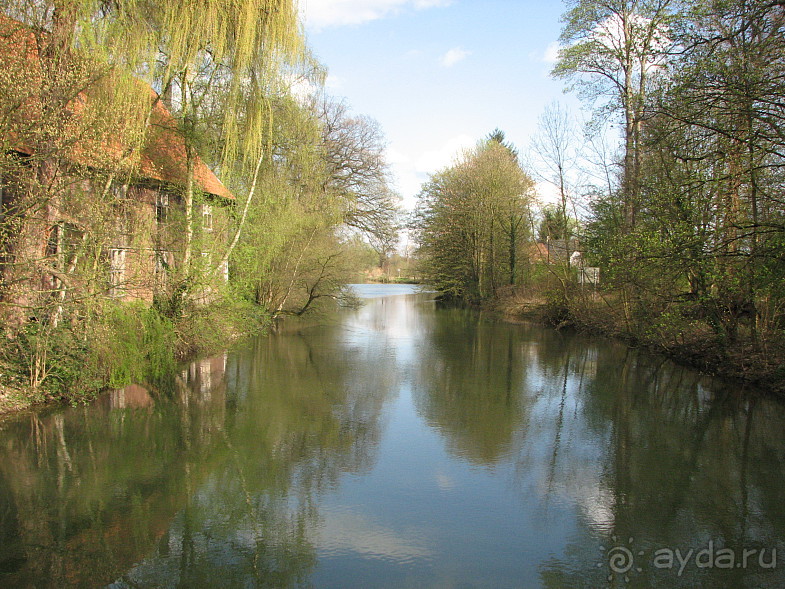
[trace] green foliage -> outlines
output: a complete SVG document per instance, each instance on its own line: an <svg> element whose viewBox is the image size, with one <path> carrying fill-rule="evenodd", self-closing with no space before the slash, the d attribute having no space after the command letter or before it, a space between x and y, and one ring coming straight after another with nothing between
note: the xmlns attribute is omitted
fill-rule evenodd
<svg viewBox="0 0 785 589"><path fill-rule="evenodd" d="M88 364L90 350L87 344L77 338L72 330L64 327L53 329L37 322L27 324L14 341L14 350L16 354L16 361L14 365L33 400L38 401L49 399L89 399L96 393L101 383L99 377Z"/></svg>
<svg viewBox="0 0 785 589"><path fill-rule="evenodd" d="M174 331L175 340L172 344L172 349L178 359L189 358L218 351L226 348L231 343L239 339L260 333L269 325L270 317L264 308L231 293L227 293L213 304L195 307L188 315L182 318L175 324Z"/></svg>
<svg viewBox="0 0 785 589"><path fill-rule="evenodd" d="M572 218L566 215L563 208L553 205L546 205L542 210L542 218L538 227L537 236L540 242L545 243L549 240L564 240L572 238L577 228L577 222Z"/></svg>
<svg viewBox="0 0 785 589"><path fill-rule="evenodd" d="M14 358L5 357L3 364L13 370L17 380L25 383L29 400L57 399L75 402L91 399L102 387L118 388L133 383L160 383L175 371L179 359L220 349L240 337L260 332L267 323L268 317L257 305L224 297L219 304L197 307L176 322L143 303L108 303L85 331L73 325L65 325L55 329L36 323L29 323L14 342ZM12 349L4 346L3 351L7 353Z"/></svg>
<svg viewBox="0 0 785 589"><path fill-rule="evenodd" d="M356 268L359 272L365 272L380 266L380 256L373 246L358 237L346 241L345 246L346 254L351 261L351 265ZM383 263L387 261L385 256Z"/></svg>
<svg viewBox="0 0 785 589"><path fill-rule="evenodd" d="M88 326L68 323L53 327L40 322L29 322L13 341L13 347L4 345L0 351L13 357L4 356L3 364L15 374L15 380L27 390L28 401L40 401L50 399L62 400L74 403L91 399L104 387L120 387L135 382L149 382L173 371L175 367L175 333L172 322L144 304L122 304L110 303L100 314L100 320L92 321Z"/></svg>
<svg viewBox="0 0 785 589"><path fill-rule="evenodd" d="M359 272L378 263L381 253L387 254L397 237L394 227L395 208L385 184L387 171L382 158L383 147L378 129L363 117L350 117L344 104L322 104L304 105L291 98L274 102L274 156L260 172L257 187L259 195L248 207L245 228L231 256L231 284L237 296L259 306L274 316L311 312L326 300L335 300L343 283L357 280ZM376 246L376 256L365 242L370 239Z"/></svg>
<svg viewBox="0 0 785 589"><path fill-rule="evenodd" d="M785 340L785 268L783 264L785 212L783 205L785 129L780 111L785 95L785 43L781 5L739 1L690 3L575 0L568 3L560 57L553 74L576 84L593 109L620 129L623 156L600 169L606 187L589 189L592 206L582 245L584 263L601 268L601 287L590 293L557 285L557 291L565 294L570 314L580 322L676 353L709 367L737 364L737 372L767 374L782 360ZM563 231L562 219L547 214L541 233ZM618 177L609 171L620 164Z"/></svg>
<svg viewBox="0 0 785 589"><path fill-rule="evenodd" d="M450 297L472 301L479 301L493 296L498 288L506 284L514 284L520 276L520 259L529 224L529 205L533 183L521 168L514 151L497 139L504 139L497 132L496 137L480 143L473 151L467 152L457 164L433 175L421 192L417 226L420 241L419 266L424 280Z"/></svg>
<svg viewBox="0 0 785 589"><path fill-rule="evenodd" d="M107 373L107 386L117 388L136 382L144 382L159 378L175 368L175 332L173 323L170 319L160 314L158 310L141 303L133 304L112 304L105 310L101 324L95 328L92 339L92 356L96 366L100 367Z"/></svg>
<svg viewBox="0 0 785 589"><path fill-rule="evenodd" d="M355 241L360 234L376 248L376 259L389 256L397 240L397 195L390 189L382 135L374 120L350 114L345 104L296 96L291 86L296 78L320 86L324 69L306 52L295 3L290 0L207 1L184 12L180 2L23 2L12 0L2 4L3 39L26 43L38 52L40 75L31 76L28 50L3 56L2 78L10 90L0 97L0 178L18 190L0 218L0 253L13 251L13 264L2 265L0 299L9 341L1 350L14 377L37 395L69 396L74 386L89 390L155 378L173 368L173 358L215 349L266 324L271 315L307 313L338 297L343 284L369 265L370 251ZM163 223L148 217L149 194L128 191L142 180L159 189L157 182L139 167L140 155L161 126L156 118L163 104L172 116L165 131L184 147L183 175L165 186L172 207ZM201 162L216 170L236 197L236 206L200 192ZM153 306L114 304L125 298L146 297L153 292ZM36 152L29 158L8 155L16 145L17 140ZM162 169L172 164L169 153L153 153L154 165ZM32 116L18 105L45 104ZM155 275L144 256L155 250ZM73 153L81 155L91 166L76 165ZM153 95L139 77L161 94ZM228 268L229 286L221 287Z"/></svg>

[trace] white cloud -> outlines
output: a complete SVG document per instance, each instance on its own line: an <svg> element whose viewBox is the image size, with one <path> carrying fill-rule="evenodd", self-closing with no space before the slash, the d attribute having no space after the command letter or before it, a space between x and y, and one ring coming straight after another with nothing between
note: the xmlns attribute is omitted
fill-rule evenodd
<svg viewBox="0 0 785 589"><path fill-rule="evenodd" d="M417 202L416 196L420 191L423 183L428 180L429 175L450 165L459 157L464 150L475 145L476 140L468 135L459 135L449 139L442 144L428 149L429 146L402 146L388 147L386 155L396 181L396 188L403 197L402 203L403 209L413 210Z"/></svg>
<svg viewBox="0 0 785 589"><path fill-rule="evenodd" d="M318 87L309 81L305 76L289 76L289 91L292 97L302 104L306 103L315 95L318 90Z"/></svg>
<svg viewBox="0 0 785 589"><path fill-rule="evenodd" d="M441 472L437 472L435 476L437 485L442 492L446 492L454 490L456 488L456 484L455 480L451 477Z"/></svg>
<svg viewBox="0 0 785 589"><path fill-rule="evenodd" d="M386 152L386 160L389 164L393 165L400 164L407 164L412 160L406 154L393 147L389 147Z"/></svg>
<svg viewBox="0 0 785 589"><path fill-rule="evenodd" d="M539 202L541 206L557 204L560 200L560 193L558 187L550 181L541 181L536 184L535 189Z"/></svg>
<svg viewBox="0 0 785 589"><path fill-rule="evenodd" d="M414 4L417 9L424 9L434 7L441 7L449 5L452 3L452 0L415 0Z"/></svg>
<svg viewBox="0 0 785 589"><path fill-rule="evenodd" d="M404 209L411 210L416 206L416 195L419 193L422 183L425 179L425 175L417 172L412 158L402 151L393 147L388 147L386 154L386 159L391 168L395 182L395 188L402 195L402 200L401 204Z"/></svg>
<svg viewBox="0 0 785 589"><path fill-rule="evenodd" d="M422 185L427 179L427 175L414 171L411 166L399 164L392 164L391 167L396 178L395 185L402 197L400 204L403 209L409 211L414 210L417 204L417 196L420 192Z"/></svg>
<svg viewBox="0 0 785 589"><path fill-rule="evenodd" d="M340 77L332 74L328 74L325 81L325 87L330 90L340 90L344 84L344 80Z"/></svg>
<svg viewBox="0 0 785 589"><path fill-rule="evenodd" d="M555 64L558 60L560 45L558 42L552 42L546 49L542 57L542 61L549 64Z"/></svg>
<svg viewBox="0 0 785 589"><path fill-rule="evenodd" d="M463 60L472 53L459 47L451 49L444 54L440 59L440 63L445 67L450 67Z"/></svg>
<svg viewBox="0 0 785 589"><path fill-rule="evenodd" d="M415 166L416 171L429 174L444 168L453 163L458 156L465 150L475 145L476 139L464 134L452 137L439 147L435 149L423 151L420 156L416 159Z"/></svg>
<svg viewBox="0 0 785 589"><path fill-rule="evenodd" d="M300 4L302 17L308 29L317 30L330 27L357 25L397 14L408 8L419 10L436 7L442 7L451 4L453 0L302 0Z"/></svg>
<svg viewBox="0 0 785 589"><path fill-rule="evenodd" d="M426 537L421 529L410 527L389 528L377 523L364 514L336 509L326 511L321 529L321 544L328 553L339 554L351 551L363 557L398 562L411 562L412 560L428 558L431 554Z"/></svg>

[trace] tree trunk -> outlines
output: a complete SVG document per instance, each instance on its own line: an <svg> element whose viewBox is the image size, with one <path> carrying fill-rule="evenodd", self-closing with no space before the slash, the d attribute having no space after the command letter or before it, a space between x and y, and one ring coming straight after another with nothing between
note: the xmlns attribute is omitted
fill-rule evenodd
<svg viewBox="0 0 785 589"><path fill-rule="evenodd" d="M194 202L194 174L196 153L193 147L193 133L194 119L190 111L193 107L193 101L189 101L189 92L188 73L186 69L181 76L181 86L183 122L185 130L186 168L186 186L184 197L185 231L183 249L183 257L181 275L186 283L190 281L193 252L194 224L193 206Z"/></svg>

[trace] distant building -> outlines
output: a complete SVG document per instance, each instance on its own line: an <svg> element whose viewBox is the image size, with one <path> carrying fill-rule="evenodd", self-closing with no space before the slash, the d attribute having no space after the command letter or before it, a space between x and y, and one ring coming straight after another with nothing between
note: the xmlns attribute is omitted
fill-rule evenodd
<svg viewBox="0 0 785 589"><path fill-rule="evenodd" d="M585 266L585 263L578 239L568 240L549 240L545 243L540 242L533 244L530 253L530 259L533 263L537 261L552 264L562 264L567 263L569 267L577 269L577 279L579 284L590 284L595 285L599 284L600 276L599 268Z"/></svg>
<svg viewBox="0 0 785 589"><path fill-rule="evenodd" d="M531 261L541 261L552 264L561 263L569 263L572 255L578 251L580 242L576 239L562 240L549 240L545 242L538 242L533 245L530 256Z"/></svg>
<svg viewBox="0 0 785 589"><path fill-rule="evenodd" d="M578 280L579 284L585 284L598 285L600 281L600 269L597 267L593 267L581 266L578 270Z"/></svg>

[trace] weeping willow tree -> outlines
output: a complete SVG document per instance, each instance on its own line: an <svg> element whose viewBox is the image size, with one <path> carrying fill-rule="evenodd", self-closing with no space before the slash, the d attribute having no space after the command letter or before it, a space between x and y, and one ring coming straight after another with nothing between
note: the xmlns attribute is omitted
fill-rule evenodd
<svg viewBox="0 0 785 589"><path fill-rule="evenodd" d="M284 75L304 59L306 54L295 0L207 0L191 4L185 11L181 2L173 0L60 0L32 3L21 0L1 2L4 13L46 33L47 49L57 67L72 50L88 53L111 68L128 95L135 95L147 105L147 117L137 118L142 131L147 130L156 101L163 100L177 119L186 148L186 185L184 189L185 231L179 278L185 284L191 283L194 239L194 167L200 152L212 147L213 157L206 158L220 168L225 182L235 182L246 190L238 198L241 204L234 236L212 272L227 262L247 219L248 207L258 191L258 180L265 158L271 151L273 110L270 101ZM133 163L144 143L143 131L137 140L128 142L122 160ZM139 89L138 84L128 73L147 81L158 93L151 103ZM210 137L213 145L205 145L205 137Z"/></svg>
<svg viewBox="0 0 785 589"><path fill-rule="evenodd" d="M272 108L270 98L286 67L296 64L305 54L297 13L296 0L247 0L239 2L223 0L200 2L183 12L181 2L170 0L163 2L140 1L118 4L112 15L115 19L107 29L108 40L116 39L117 54L126 56L132 69L143 72L179 118L186 145L188 184L184 193L186 229L181 275L187 284L191 279L191 265L194 230L193 206L194 200L193 170L200 137L200 120L203 116L218 115L214 123L220 136L218 161L225 181L239 180L245 192L234 236L216 268L227 263L244 227L249 207L257 193L262 165L272 148Z"/></svg>
<svg viewBox="0 0 785 589"><path fill-rule="evenodd" d="M272 100L273 124L272 158L267 158L259 176L259 197L248 209L247 228L232 255L232 286L240 297L266 309L273 317L281 315L300 315L315 310L323 300L337 298L341 285L350 280L354 261L340 228L346 227L345 202L340 195L324 190L325 183L329 181L332 168L323 137L323 121L314 115L312 104L289 95L280 95Z"/></svg>
<svg viewBox="0 0 785 589"><path fill-rule="evenodd" d="M206 0L191 4L184 10L182 3L175 0L58 0L31 3L25 0L3 0L0 4L3 13L33 27L48 32L48 50L56 57L77 48L148 81L164 97L178 94L181 113L187 113L197 106L190 102L194 84L216 84L222 88L221 99L224 103L222 127L224 143L222 164L241 158L248 162L256 162L263 148L268 126L263 107L265 85L260 82L280 72L283 65L295 63L305 55L303 38L299 23L296 0ZM259 111L259 117L249 118L242 115L249 109Z"/></svg>

